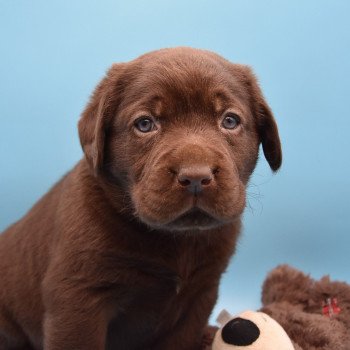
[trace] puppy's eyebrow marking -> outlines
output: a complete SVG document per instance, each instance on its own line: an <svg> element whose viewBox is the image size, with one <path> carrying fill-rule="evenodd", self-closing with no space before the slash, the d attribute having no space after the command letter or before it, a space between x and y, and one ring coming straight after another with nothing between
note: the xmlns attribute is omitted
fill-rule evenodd
<svg viewBox="0 0 350 350"><path fill-rule="evenodd" d="M151 104L154 115L157 117L161 116L163 109L163 102L161 97L157 95L151 98Z"/></svg>
<svg viewBox="0 0 350 350"><path fill-rule="evenodd" d="M225 93L221 91L216 91L214 95L213 101L214 109L217 114L222 114L227 107L227 101L228 99Z"/></svg>

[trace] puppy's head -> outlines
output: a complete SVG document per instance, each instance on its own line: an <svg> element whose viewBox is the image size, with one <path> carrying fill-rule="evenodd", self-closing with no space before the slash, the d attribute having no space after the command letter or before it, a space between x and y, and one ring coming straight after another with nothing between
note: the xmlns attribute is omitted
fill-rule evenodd
<svg viewBox="0 0 350 350"><path fill-rule="evenodd" d="M240 216L245 206L245 186L256 164L260 142L270 167L275 171L280 167L282 158L281 147L276 124L270 109L264 99L253 73L248 67L231 63L211 52L186 48L176 48L151 52L131 62L113 65L95 91L79 123L80 140L87 160L95 174L121 187L130 197L134 213L141 221L152 227L167 230L206 230L232 222Z"/></svg>

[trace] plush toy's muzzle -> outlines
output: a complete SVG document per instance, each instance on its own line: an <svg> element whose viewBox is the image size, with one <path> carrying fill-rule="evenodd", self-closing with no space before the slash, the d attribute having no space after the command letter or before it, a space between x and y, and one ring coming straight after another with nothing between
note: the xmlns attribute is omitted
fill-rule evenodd
<svg viewBox="0 0 350 350"><path fill-rule="evenodd" d="M233 318L225 311L218 316L218 322L224 325L216 334L212 348L214 350L295 350L290 339L282 327L276 321L266 314L261 312L246 311Z"/></svg>

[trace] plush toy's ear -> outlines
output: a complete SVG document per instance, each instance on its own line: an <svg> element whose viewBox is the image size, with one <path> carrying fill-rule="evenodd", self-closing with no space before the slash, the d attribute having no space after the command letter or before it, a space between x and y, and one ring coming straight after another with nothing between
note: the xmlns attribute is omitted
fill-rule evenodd
<svg viewBox="0 0 350 350"><path fill-rule="evenodd" d="M265 157L273 171L277 171L280 167L282 162L282 150L277 125L273 116L272 112L265 99L260 88L256 77L249 66L235 64L234 67L236 76L245 84L250 96L251 102L251 106L257 125L263 150Z"/></svg>
<svg viewBox="0 0 350 350"><path fill-rule="evenodd" d="M102 166L105 142L105 137L108 126L117 108L118 92L117 83L118 85L118 78L125 64L114 64L109 70L104 78L98 85L93 93L87 106L83 112L79 121L78 126L80 140L86 159L96 175L98 174Z"/></svg>

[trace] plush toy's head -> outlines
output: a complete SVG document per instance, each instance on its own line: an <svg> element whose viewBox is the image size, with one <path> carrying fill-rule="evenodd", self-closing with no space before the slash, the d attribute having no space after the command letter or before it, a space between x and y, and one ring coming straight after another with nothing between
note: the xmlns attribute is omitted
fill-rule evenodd
<svg viewBox="0 0 350 350"><path fill-rule="evenodd" d="M317 282L301 272L285 265L276 268L269 274L263 286L262 297L263 306L262 311L268 314L281 324L293 342L296 349L309 350L350 350L350 286L342 282L332 282L328 277L324 277Z"/></svg>
<svg viewBox="0 0 350 350"><path fill-rule="evenodd" d="M212 349L216 350L294 350L293 346L289 338L281 326L267 314L260 312L246 311L228 320L222 328L218 330L214 339Z"/></svg>

